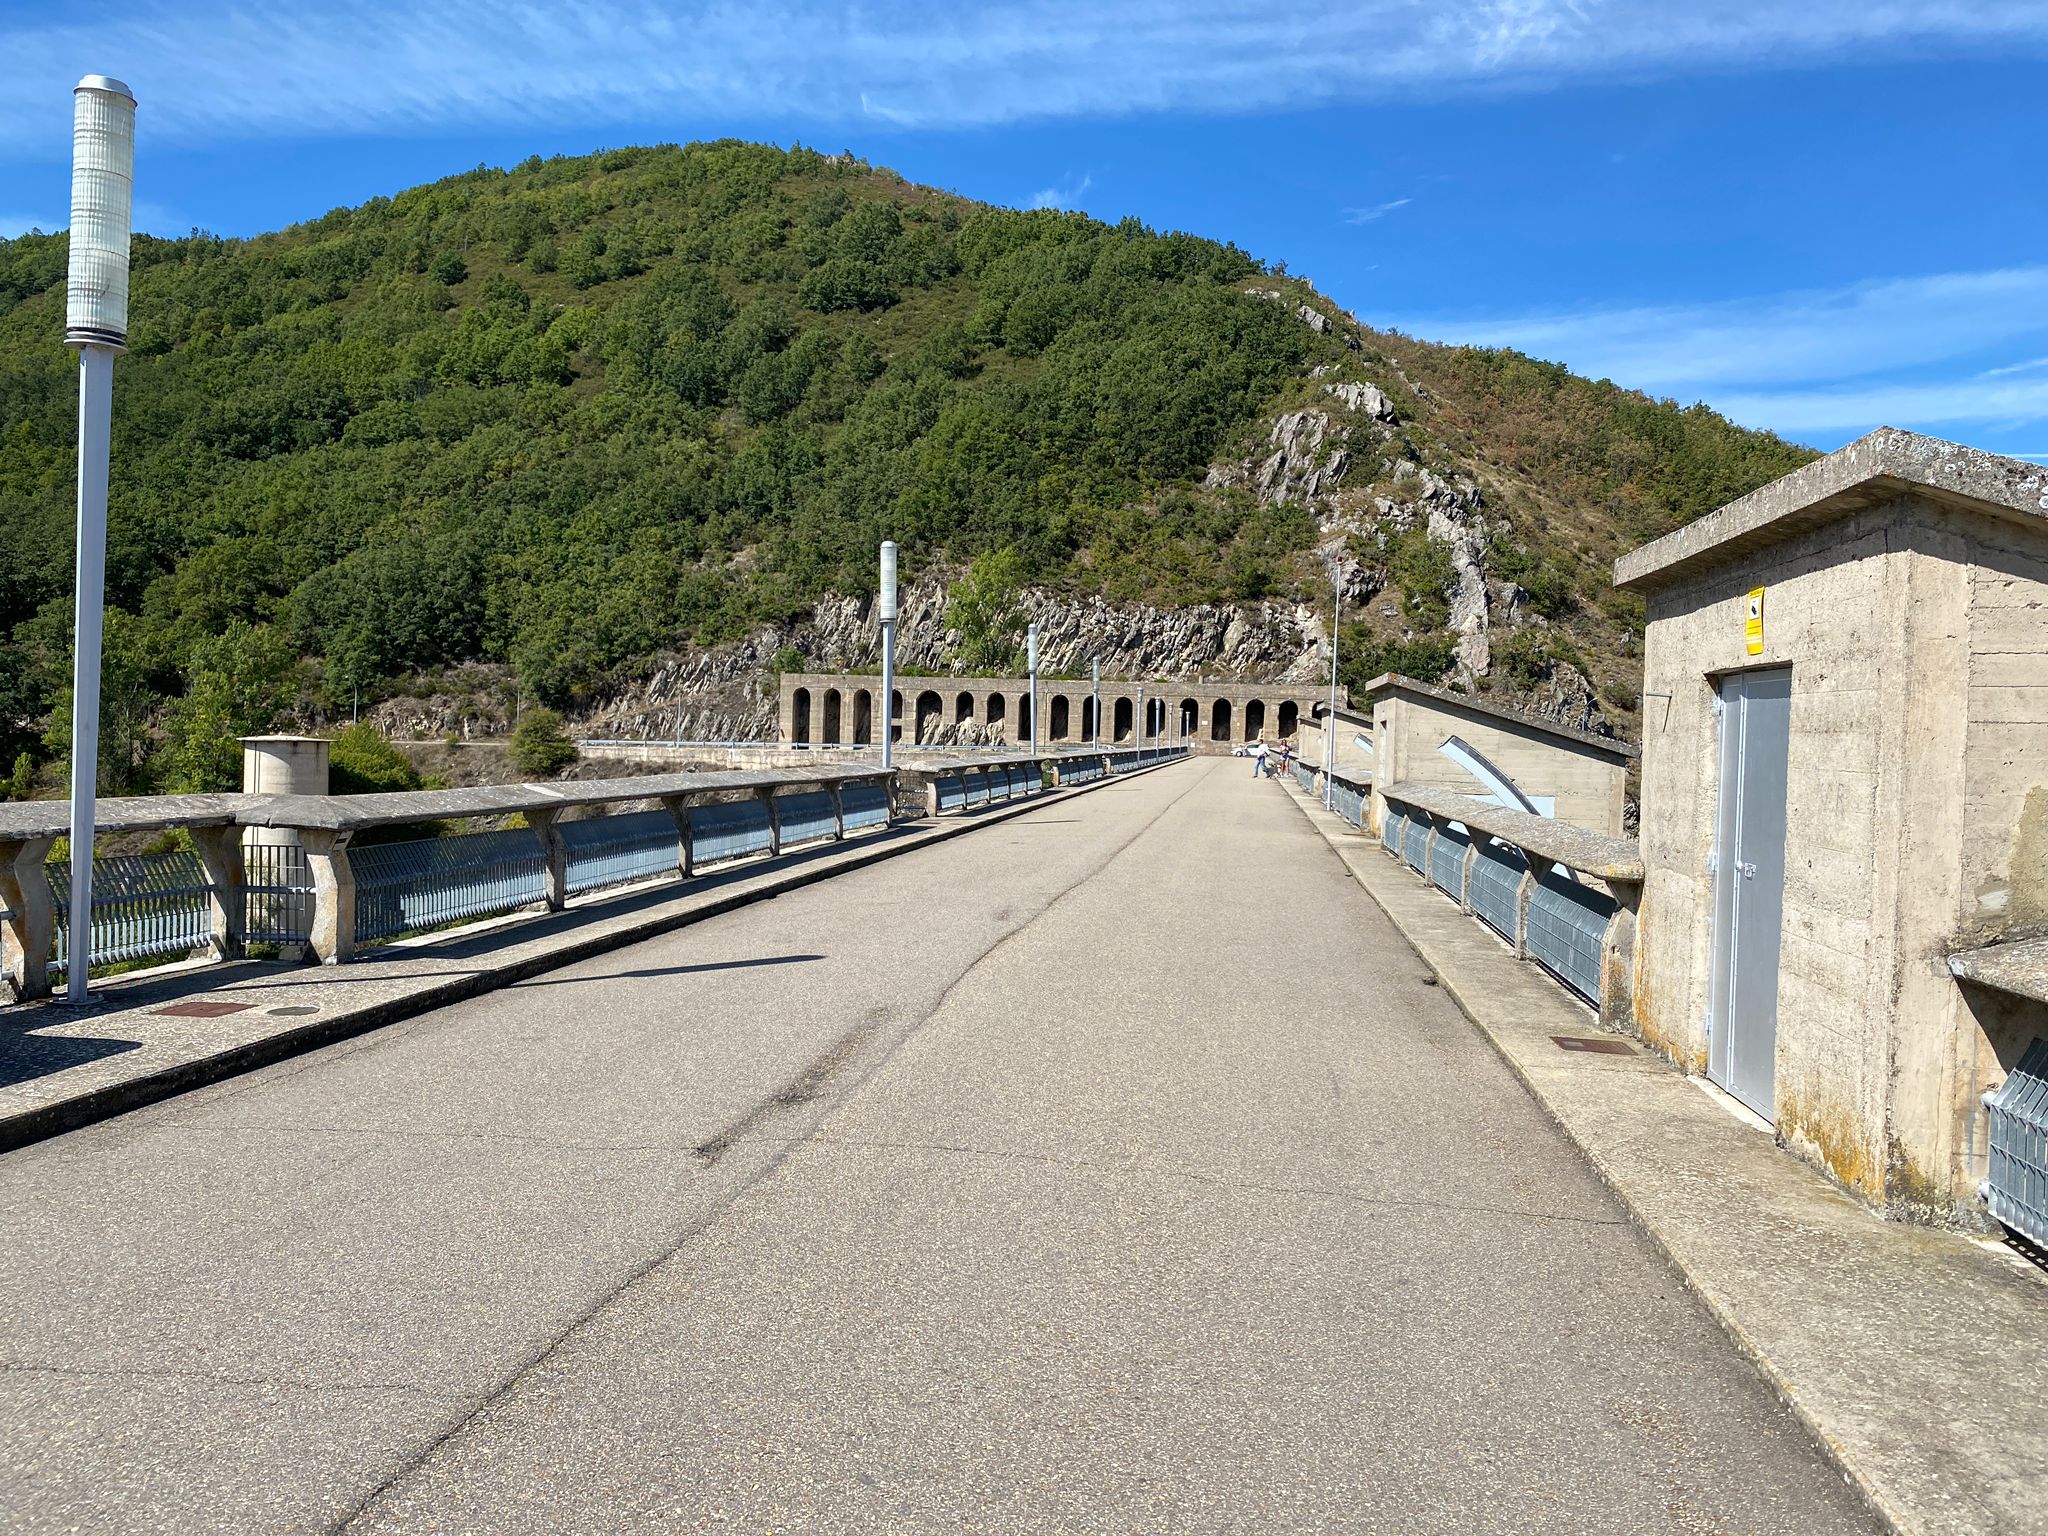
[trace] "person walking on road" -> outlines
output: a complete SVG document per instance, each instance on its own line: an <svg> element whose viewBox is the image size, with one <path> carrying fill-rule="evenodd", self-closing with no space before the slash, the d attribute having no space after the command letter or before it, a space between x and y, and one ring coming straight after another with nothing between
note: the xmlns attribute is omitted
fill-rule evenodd
<svg viewBox="0 0 2048 1536"><path fill-rule="evenodd" d="M1267 773L1268 749L1266 744L1262 738L1256 745L1252 753L1255 778Z"/></svg>

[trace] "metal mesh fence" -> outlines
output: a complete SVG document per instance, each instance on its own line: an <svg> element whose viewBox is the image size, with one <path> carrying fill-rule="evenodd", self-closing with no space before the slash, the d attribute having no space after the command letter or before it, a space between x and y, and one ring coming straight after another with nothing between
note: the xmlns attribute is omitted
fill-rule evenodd
<svg viewBox="0 0 2048 1536"><path fill-rule="evenodd" d="M159 956L190 953L211 941L211 887L197 854L185 849L159 854L96 857L93 867L91 928L87 942L88 968ZM68 863L53 862L45 865L56 908L56 945L51 970L68 970L72 952L68 910L70 891Z"/></svg>
<svg viewBox="0 0 2048 1536"><path fill-rule="evenodd" d="M657 878L676 873L680 865L680 841L674 820L665 809L588 818L557 824L567 854L566 889L575 894Z"/></svg>
<svg viewBox="0 0 2048 1536"><path fill-rule="evenodd" d="M1527 864L1519 850L1483 837L1470 873L1469 903L1473 912L1502 937L1513 943L1516 937L1518 893Z"/></svg>
<svg viewBox="0 0 2048 1536"><path fill-rule="evenodd" d="M2004 1084L1986 1099L1990 1123L1989 1172L1983 1191L1991 1216L2039 1247L2048 1247L2048 1038L2034 1040Z"/></svg>
<svg viewBox="0 0 2048 1536"><path fill-rule="evenodd" d="M1616 907L1612 897L1575 881L1554 867L1540 879L1532 893L1527 916L1526 952L1587 1001L1597 1006L1600 1000L1601 958L1606 929Z"/></svg>
<svg viewBox="0 0 2048 1536"><path fill-rule="evenodd" d="M534 832L521 828L374 845L349 850L356 886L355 932L359 941L367 942L435 928L478 916L512 911L545 898L545 856Z"/></svg>

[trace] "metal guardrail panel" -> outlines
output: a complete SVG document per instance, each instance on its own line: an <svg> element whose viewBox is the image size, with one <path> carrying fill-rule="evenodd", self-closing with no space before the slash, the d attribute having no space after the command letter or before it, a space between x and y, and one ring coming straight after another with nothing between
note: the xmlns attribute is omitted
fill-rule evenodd
<svg viewBox="0 0 2048 1536"><path fill-rule="evenodd" d="M1986 1098L1990 1124L1989 1173L1982 1192L1993 1217L2034 1244L2048 1248L2048 1039L2036 1038L2001 1087Z"/></svg>
<svg viewBox="0 0 2048 1536"><path fill-rule="evenodd" d="M813 791L778 796L775 801L783 846L835 837L837 830L837 821L831 796L823 792Z"/></svg>
<svg viewBox="0 0 2048 1536"><path fill-rule="evenodd" d="M1403 807L1390 803L1384 813L1382 833L1383 846L1398 855L1404 846L1405 832L1410 819Z"/></svg>
<svg viewBox="0 0 2048 1536"><path fill-rule="evenodd" d="M545 857L538 838L528 829L510 829L350 848L350 859L356 885L355 932L359 941L389 938L490 914L508 912L545 899Z"/></svg>
<svg viewBox="0 0 2048 1536"><path fill-rule="evenodd" d="M961 774L939 775L934 781L939 812L961 809L967 802L966 776Z"/></svg>
<svg viewBox="0 0 2048 1536"><path fill-rule="evenodd" d="M557 824L567 854L566 889L574 894L676 874L680 864L680 841L673 818L665 810L597 817Z"/></svg>
<svg viewBox="0 0 2048 1536"><path fill-rule="evenodd" d="M1427 820L1411 816L1404 825L1401 846L1401 854L1405 862L1419 874L1426 874L1425 863L1430 829Z"/></svg>
<svg viewBox="0 0 2048 1536"><path fill-rule="evenodd" d="M92 915L87 964L92 967L163 955L188 954L211 940L211 888L197 855L188 849L161 854L108 856L94 859ZM46 864L56 911L56 944L50 970L66 970L70 955L68 863Z"/></svg>
<svg viewBox="0 0 2048 1536"><path fill-rule="evenodd" d="M889 818L889 791L879 784L846 785L841 792L842 810L847 831L886 824Z"/></svg>
<svg viewBox="0 0 2048 1536"><path fill-rule="evenodd" d="M767 809L757 799L695 805L690 812L692 857L694 863L706 864L768 851L771 842Z"/></svg>
<svg viewBox="0 0 2048 1536"><path fill-rule="evenodd" d="M1511 944L1515 942L1519 888L1527 867L1526 861L1518 849L1483 837L1470 874L1469 906L1478 917Z"/></svg>
<svg viewBox="0 0 2048 1536"><path fill-rule="evenodd" d="M1431 883L1455 900L1463 901L1464 867L1465 856L1470 846L1470 836L1465 830L1449 825L1438 827L1436 839L1429 856L1429 876Z"/></svg>
<svg viewBox="0 0 2048 1536"><path fill-rule="evenodd" d="M1527 920L1526 952L1587 1001L1597 1007L1600 1001L1601 959L1606 930L1617 905L1610 896L1579 884L1554 868L1540 879L1530 898Z"/></svg>

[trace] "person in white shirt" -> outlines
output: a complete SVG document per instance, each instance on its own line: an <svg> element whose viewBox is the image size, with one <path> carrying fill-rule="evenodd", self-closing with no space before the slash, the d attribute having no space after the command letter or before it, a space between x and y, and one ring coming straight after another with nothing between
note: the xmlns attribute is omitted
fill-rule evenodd
<svg viewBox="0 0 2048 1536"><path fill-rule="evenodd" d="M1256 745L1252 753L1254 768L1254 778L1258 777L1267 772L1268 748L1262 738Z"/></svg>

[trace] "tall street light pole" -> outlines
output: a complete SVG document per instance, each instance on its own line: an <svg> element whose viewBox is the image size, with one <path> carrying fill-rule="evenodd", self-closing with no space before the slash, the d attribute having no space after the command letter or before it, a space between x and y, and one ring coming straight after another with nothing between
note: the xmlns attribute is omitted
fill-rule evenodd
<svg viewBox="0 0 2048 1536"><path fill-rule="evenodd" d="M1100 663L1098 658L1092 662L1090 747L1100 746Z"/></svg>
<svg viewBox="0 0 2048 1536"><path fill-rule="evenodd" d="M897 544L893 541L884 541L880 547L880 589L877 608L882 640L882 683L881 687L882 741L882 768L887 771L893 768L895 633L897 617Z"/></svg>
<svg viewBox="0 0 2048 1536"><path fill-rule="evenodd" d="M74 668L71 745L70 881L66 943L66 1003L83 1006L88 1000L97 777L113 363L126 345L136 100L126 84L108 77L88 74L74 90L74 151L65 343L80 353Z"/></svg>
<svg viewBox="0 0 2048 1536"><path fill-rule="evenodd" d="M1038 626L1034 622L1027 629L1027 663L1029 680L1028 727L1028 750L1036 755L1039 741L1038 721L1039 711L1038 688L1039 651Z"/></svg>
<svg viewBox="0 0 2048 1536"><path fill-rule="evenodd" d="M1324 801L1326 810L1334 808L1334 751L1338 686L1338 633L1341 620L1341 576L1333 579L1334 592L1329 703L1325 726L1325 754Z"/></svg>

